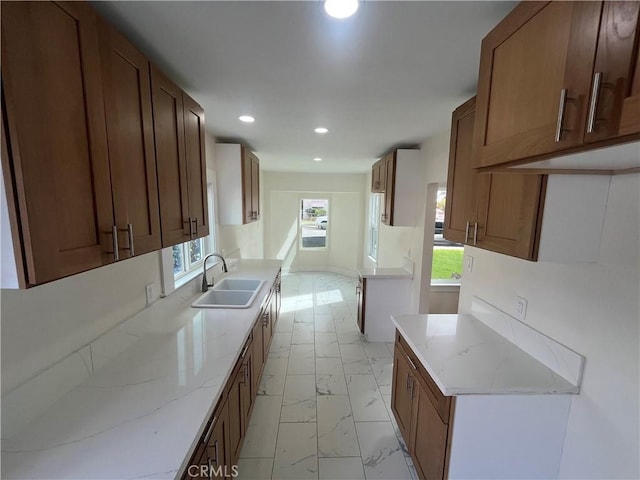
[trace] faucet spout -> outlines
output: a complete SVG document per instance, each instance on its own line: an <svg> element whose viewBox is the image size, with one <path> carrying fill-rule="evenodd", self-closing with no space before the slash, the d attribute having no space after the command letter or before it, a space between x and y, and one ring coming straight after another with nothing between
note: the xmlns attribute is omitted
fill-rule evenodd
<svg viewBox="0 0 640 480"><path fill-rule="evenodd" d="M217 253L213 253L206 256L203 262L203 267L202 284L201 288L202 292L208 291L208 288L213 286L214 282L212 277L212 283L209 285L206 274L206 270L207 260L212 257L216 257L221 259L223 264L223 271L228 273L226 262L223 256Z"/></svg>

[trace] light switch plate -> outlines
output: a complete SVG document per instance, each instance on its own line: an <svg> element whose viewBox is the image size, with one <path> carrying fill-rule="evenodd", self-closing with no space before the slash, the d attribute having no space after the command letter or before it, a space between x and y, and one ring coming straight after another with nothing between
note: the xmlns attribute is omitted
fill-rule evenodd
<svg viewBox="0 0 640 480"><path fill-rule="evenodd" d="M465 258L465 270L470 273L472 272L473 268L473 256L469 255L466 255Z"/></svg>
<svg viewBox="0 0 640 480"><path fill-rule="evenodd" d="M527 305L527 301L525 298L517 296L514 307L514 314L517 319L521 321L524 321L526 317Z"/></svg>
<svg viewBox="0 0 640 480"><path fill-rule="evenodd" d="M153 284L150 284L145 286L146 302L147 306L151 304L153 300L153 293L154 295L153 288Z"/></svg>

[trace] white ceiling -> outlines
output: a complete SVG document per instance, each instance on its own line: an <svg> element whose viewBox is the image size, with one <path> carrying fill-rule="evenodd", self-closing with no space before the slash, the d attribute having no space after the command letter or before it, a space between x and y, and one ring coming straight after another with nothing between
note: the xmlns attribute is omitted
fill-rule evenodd
<svg viewBox="0 0 640 480"><path fill-rule="evenodd" d="M94 6L205 108L207 129L221 140L241 140L257 152L264 170L314 172L365 172L378 157L393 147L418 145L432 135L448 128L452 109L475 93L481 40L514 6L515 2L438 2L364 1L355 16L345 20L332 19L325 14L321 0L308 1L229 1L225 2L145 1L92 2ZM257 118L253 125L242 124L236 117L249 113ZM318 125L331 130L322 137L313 132ZM315 157L323 158L322 162L311 161Z"/></svg>

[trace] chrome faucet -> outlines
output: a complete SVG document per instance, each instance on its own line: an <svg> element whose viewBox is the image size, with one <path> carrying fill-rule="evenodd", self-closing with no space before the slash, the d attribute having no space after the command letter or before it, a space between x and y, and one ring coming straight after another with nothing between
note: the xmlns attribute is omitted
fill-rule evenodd
<svg viewBox="0 0 640 480"><path fill-rule="evenodd" d="M202 286L201 290L204 292L208 291L208 288L213 286L213 277L211 285L209 284L206 276L206 268L207 260L211 257L217 257L221 259L223 264L223 271L228 273L226 262L222 255L217 253L213 253L206 256L203 263L203 267Z"/></svg>

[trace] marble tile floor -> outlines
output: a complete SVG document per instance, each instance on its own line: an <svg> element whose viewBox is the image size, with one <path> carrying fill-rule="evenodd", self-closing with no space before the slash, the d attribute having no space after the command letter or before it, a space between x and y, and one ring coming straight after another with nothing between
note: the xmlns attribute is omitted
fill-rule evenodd
<svg viewBox="0 0 640 480"><path fill-rule="evenodd" d="M356 479L411 480L417 476L390 409L393 343L369 343L359 334L356 322L355 278L320 271L283 275L282 284L283 299L281 312L239 462L239 478L243 480L292 479L312 479L349 480Z"/></svg>

